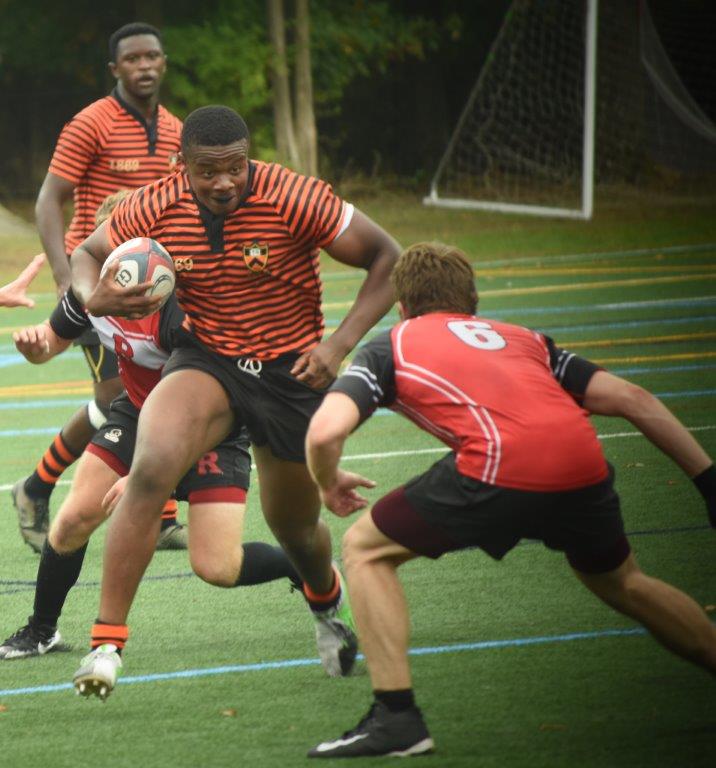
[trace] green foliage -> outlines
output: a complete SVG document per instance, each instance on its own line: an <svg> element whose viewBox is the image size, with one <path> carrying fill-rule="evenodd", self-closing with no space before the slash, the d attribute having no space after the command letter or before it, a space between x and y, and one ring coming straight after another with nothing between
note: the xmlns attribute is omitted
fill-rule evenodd
<svg viewBox="0 0 716 768"><path fill-rule="evenodd" d="M169 57L170 73L166 81L164 101L170 109L183 116L199 106L214 103L225 104L235 109L246 118L255 144L262 146L272 143L272 130L263 119L270 104L270 85L268 77L268 65L271 52L266 33L264 3L259 0L247 0L239 4L227 1L219 3L215 13L200 22L177 26L165 25L163 31L166 51Z"/></svg>
<svg viewBox="0 0 716 768"><path fill-rule="evenodd" d="M361 0L336 4L326 0L320 0L311 4L312 44L312 59L314 78L314 97L317 105L329 109L339 102L350 83L356 76L366 76L376 73L384 74L394 63L412 57L424 60L428 52L438 47L444 32L453 33L460 20L452 17L441 26L434 20L414 15L404 16L387 2L368 2Z"/></svg>
<svg viewBox="0 0 716 768"><path fill-rule="evenodd" d="M165 104L182 116L197 106L210 103L223 103L234 108L244 116L252 132L254 145L264 156L272 145L270 64L272 51L268 40L265 3L261 0L245 0L241 4L224 0L200 22L178 25L164 25L163 32L171 69L165 88ZM345 91L355 77L385 72L391 64L409 57L424 58L428 51L436 49L444 35L453 36L459 32L460 22L454 15L441 24L419 16L405 16L385 2L369 2L365 0L337 3L326 0L315 0L311 4L312 65L314 80L314 96L318 112L324 114L335 112ZM293 58L291 8L287 3L287 37L289 61Z"/></svg>

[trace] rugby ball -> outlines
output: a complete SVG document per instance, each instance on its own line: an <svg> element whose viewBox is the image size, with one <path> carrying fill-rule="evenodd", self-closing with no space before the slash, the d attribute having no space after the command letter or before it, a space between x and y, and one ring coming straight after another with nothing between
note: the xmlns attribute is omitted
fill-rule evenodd
<svg viewBox="0 0 716 768"><path fill-rule="evenodd" d="M161 296L163 306L175 287L175 272L172 258L163 246L153 239L146 237L132 239L121 244L110 253L103 266L100 276L103 276L111 264L119 261L119 267L114 279L116 283L124 288L132 287L144 282L151 282L152 286L146 291L145 295Z"/></svg>

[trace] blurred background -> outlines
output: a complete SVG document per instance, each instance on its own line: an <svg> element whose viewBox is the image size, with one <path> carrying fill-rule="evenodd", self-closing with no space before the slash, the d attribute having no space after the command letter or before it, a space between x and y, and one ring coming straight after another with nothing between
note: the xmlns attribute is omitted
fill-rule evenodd
<svg viewBox="0 0 716 768"><path fill-rule="evenodd" d="M161 101L182 119L193 108L210 103L225 103L239 110L252 130L254 156L302 165L282 156L273 100L277 52L269 31L271 14L281 10L289 80L295 109L296 9L301 3L272 0L146 0L139 2L118 1L101 7L89 0L64 4L30 0L0 0L0 143L0 204L28 213L23 203L36 197L61 126L81 108L108 93L114 83L107 70L107 40L112 31L128 21L144 20L161 28L169 61ZM316 166L309 167L335 183L390 186L424 195L512 3L508 0L342 0L314 0L305 3L310 31L310 96L316 139ZM648 6L658 37L681 82L712 127L716 117L716 2L650 0ZM606 83L634 81L638 68L628 63L625 51L635 44L640 2L601 0L605 13L612 5L612 29L600 33L600 45L610 44L611 60L601 48L597 149L598 159L605 132L613 136L612 165L623 165L619 156L633 156L633 142L622 137L625 119L624 106L635 100L628 92L613 93ZM575 73L581 82L582 48L580 43L560 64L535 52L527 64L534 72L548 66ZM526 84L509 95L516 105L528 95ZM555 3L521 3L538 11ZM293 113L299 138L306 125ZM538 41L546 35L527 19ZM613 56L615 42L621 45L618 62ZM673 185L672 170L660 177Z"/></svg>

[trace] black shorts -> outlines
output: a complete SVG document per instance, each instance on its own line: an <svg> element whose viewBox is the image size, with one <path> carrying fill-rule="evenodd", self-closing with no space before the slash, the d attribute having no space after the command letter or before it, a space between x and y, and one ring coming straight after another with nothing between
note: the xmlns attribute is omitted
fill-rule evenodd
<svg viewBox="0 0 716 768"><path fill-rule="evenodd" d="M248 439L245 433L236 437L228 438L206 454L186 473L177 486L175 495L178 500L201 501L244 501L249 484L251 463ZM108 420L95 434L86 450L96 455L121 476L127 475L133 459L139 412L125 393L112 401ZM237 493L231 491L218 493L219 489L239 489Z"/></svg>
<svg viewBox="0 0 716 768"><path fill-rule="evenodd" d="M116 355L99 343L99 338L94 330L90 329L82 334L75 342L75 346L81 346L86 360L90 369L92 377L94 383L99 383L119 376L118 363Z"/></svg>
<svg viewBox="0 0 716 768"><path fill-rule="evenodd" d="M575 569L587 573L608 572L619 566L629 554L618 497L613 485L614 473L610 464L608 478L599 483L574 490L555 492L535 492L493 486L460 474L455 467L455 455L451 452L436 463L426 472L380 499L372 508L372 520L384 534L401 545L421 555L436 558L445 552L477 546L496 559L500 559L523 538L541 540L547 547L564 552Z"/></svg>
<svg viewBox="0 0 716 768"><path fill-rule="evenodd" d="M182 369L198 369L214 377L227 392L235 418L235 427L246 427L252 443L259 447L268 445L276 458L297 462L305 462L304 442L309 421L321 402L326 390L316 390L296 380L290 371L299 353L285 354L273 361L263 363L249 358L232 358L220 355L205 347L189 332L179 328L175 340L175 348L163 371L163 377Z"/></svg>

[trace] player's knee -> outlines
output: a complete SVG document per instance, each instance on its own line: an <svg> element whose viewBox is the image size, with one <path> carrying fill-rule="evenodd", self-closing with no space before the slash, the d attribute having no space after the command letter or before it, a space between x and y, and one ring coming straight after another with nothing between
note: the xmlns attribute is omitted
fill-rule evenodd
<svg viewBox="0 0 716 768"><path fill-rule="evenodd" d="M343 560L346 570L351 570L365 563L375 560L379 554L370 544L370 540L365 531L361 519L350 527L344 534L342 540L342 548Z"/></svg>
<svg viewBox="0 0 716 768"><path fill-rule="evenodd" d="M210 585L225 588L231 588L235 586L239 578L241 569L243 552L240 548L238 553L234 553L229 557L207 556L203 553L190 553L190 560L192 569L199 578Z"/></svg>
<svg viewBox="0 0 716 768"><path fill-rule="evenodd" d="M154 500L160 498L162 505L174 489L178 478L174 478L171 473L172 457L159 450L152 453L145 453L139 461L135 458L130 471L128 492L130 488L141 498Z"/></svg>
<svg viewBox="0 0 716 768"><path fill-rule="evenodd" d="M74 551L85 543L102 522L104 518L101 510L78 506L66 511L62 511L53 522L49 534L49 541L54 550L61 554Z"/></svg>

